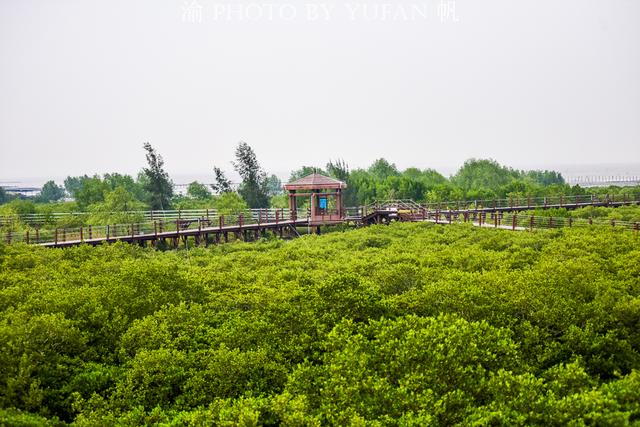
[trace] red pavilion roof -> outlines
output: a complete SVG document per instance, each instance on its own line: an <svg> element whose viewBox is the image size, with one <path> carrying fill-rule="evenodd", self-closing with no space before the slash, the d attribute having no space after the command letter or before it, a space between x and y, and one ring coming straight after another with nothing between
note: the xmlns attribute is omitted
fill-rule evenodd
<svg viewBox="0 0 640 427"><path fill-rule="evenodd" d="M297 180L286 184L283 187L287 190L303 190L326 189L343 189L347 187L345 182L319 174L313 173Z"/></svg>

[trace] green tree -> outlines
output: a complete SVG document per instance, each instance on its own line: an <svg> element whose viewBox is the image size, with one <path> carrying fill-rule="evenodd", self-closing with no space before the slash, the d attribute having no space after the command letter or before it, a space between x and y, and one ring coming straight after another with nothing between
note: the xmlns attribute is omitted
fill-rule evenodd
<svg viewBox="0 0 640 427"><path fill-rule="evenodd" d="M9 201L10 199L9 195L7 193L3 187L0 187L0 204L3 204Z"/></svg>
<svg viewBox="0 0 640 427"><path fill-rule="evenodd" d="M399 175L397 168L394 163L389 163L386 159L380 158L373 163L368 169L368 172L374 176L379 179L384 179L390 176L395 176Z"/></svg>
<svg viewBox="0 0 640 427"><path fill-rule="evenodd" d="M211 193L204 184L194 181L189 184L187 191L187 195L192 198L201 200L205 200L211 197Z"/></svg>
<svg viewBox="0 0 640 427"><path fill-rule="evenodd" d="M147 195L141 183L136 181L133 177L129 175L125 175L117 173L109 173L105 174L103 179L110 189L110 190L114 190L118 187L122 187L132 194L134 198L140 201L146 201Z"/></svg>
<svg viewBox="0 0 640 427"><path fill-rule="evenodd" d="M288 208L288 195L284 193L280 193L282 194L275 195L271 197L270 202L270 207L273 208Z"/></svg>
<svg viewBox="0 0 640 427"><path fill-rule="evenodd" d="M213 204L216 209L219 213L223 215L227 215L240 212L245 210L249 207L245 201L238 193L234 192L228 192L216 197Z"/></svg>
<svg viewBox="0 0 640 427"><path fill-rule="evenodd" d="M141 202L137 201L132 194L123 187L118 187L114 190L106 193L104 202L94 204L88 207L90 214L88 223L96 225L136 223L141 221L145 218L140 211L145 210L145 205Z"/></svg>
<svg viewBox="0 0 640 427"><path fill-rule="evenodd" d="M96 203L104 202L104 193L110 190L109 186L97 175L91 177L83 178L80 187L72 194L79 208L84 210L90 205Z"/></svg>
<svg viewBox="0 0 640 427"><path fill-rule="evenodd" d="M321 168L310 166L303 166L296 170L292 171L288 182L292 182L301 178L315 173L316 174L327 175L327 173Z"/></svg>
<svg viewBox="0 0 640 427"><path fill-rule="evenodd" d="M37 199L42 202L48 202L57 201L65 197L65 191L63 187L57 185L54 181L50 180L44 184L40 193Z"/></svg>
<svg viewBox="0 0 640 427"><path fill-rule="evenodd" d="M240 142L236 150L236 162L233 163L235 169L242 179L242 182L240 186L239 193L246 202L250 208L258 208L267 207L269 202L266 173L263 171L258 162L254 150L245 142Z"/></svg>
<svg viewBox="0 0 640 427"><path fill-rule="evenodd" d="M349 168L345 161L340 159L335 161L329 161L326 166L326 170L329 175L330 176L344 182L348 182L349 176Z"/></svg>
<svg viewBox="0 0 640 427"><path fill-rule="evenodd" d="M76 198L76 192L80 190L82 187L84 180L89 179L87 175L77 176L76 177L68 176L64 181L64 186L66 191L71 197Z"/></svg>
<svg viewBox="0 0 640 427"><path fill-rule="evenodd" d="M218 167L214 167L214 177L215 181L211 187L216 193L221 194L227 193L232 191L232 184L230 180L226 176L224 172Z"/></svg>
<svg viewBox="0 0 640 427"><path fill-rule="evenodd" d="M267 193L268 197L272 197L283 193L282 185L281 181L277 176L272 174L267 179L266 185L267 187Z"/></svg>
<svg viewBox="0 0 640 427"><path fill-rule="evenodd" d="M145 189L149 195L149 204L152 209L166 209L170 207L171 199L173 195L173 184L170 179L168 173L163 169L164 163L162 156L158 154L148 141L143 146L146 152L146 159L149 167L142 169L146 178Z"/></svg>

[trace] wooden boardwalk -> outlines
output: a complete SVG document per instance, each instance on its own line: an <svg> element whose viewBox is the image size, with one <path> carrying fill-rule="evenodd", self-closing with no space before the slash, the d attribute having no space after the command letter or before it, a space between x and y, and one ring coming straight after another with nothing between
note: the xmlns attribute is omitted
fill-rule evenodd
<svg viewBox="0 0 640 427"><path fill-rule="evenodd" d="M124 242L143 245L150 243L156 246L158 242L170 243L175 247L179 246L180 240L185 241L190 237L194 237L196 245L215 243L228 242L231 234L235 239L247 241L263 237L268 230L282 238L296 227L307 226L307 220L286 220L276 222L258 223L212 227L202 227L191 229L145 233L133 233L129 235L125 235L57 241L41 243L38 244L45 247L70 247L82 244L97 245L104 243Z"/></svg>
<svg viewBox="0 0 640 427"><path fill-rule="evenodd" d="M489 201L467 201L430 204L418 204L410 200L393 200L373 203L367 206L347 209L344 217L337 222L334 215L327 216L328 220L320 223L311 223L308 216L302 212L290 213L280 210L252 212L224 217L223 215L209 217L209 209L206 217L169 220L156 220L135 224L93 226L48 230L36 229L18 233L5 233L3 240L7 243L21 242L49 247L68 247L86 244L95 246L104 243L125 242L133 244L172 247L191 244L202 245L217 244L233 240L252 241L271 234L282 238L299 236L298 229L303 227L310 231L320 232L320 226L347 224L362 226L377 224L387 224L393 221L423 221L444 224L464 222L480 226L515 230L566 227L600 224L601 220L569 218L537 217L531 215L530 211L554 209L575 209L587 207L615 207L640 204L640 197L625 196L616 197L575 196L571 197L513 199ZM639 231L640 224L610 221L605 224Z"/></svg>

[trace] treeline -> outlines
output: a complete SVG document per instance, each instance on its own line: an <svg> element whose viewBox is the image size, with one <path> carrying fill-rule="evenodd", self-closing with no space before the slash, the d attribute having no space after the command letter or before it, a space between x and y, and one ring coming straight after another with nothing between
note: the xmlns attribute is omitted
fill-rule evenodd
<svg viewBox="0 0 640 427"><path fill-rule="evenodd" d="M147 164L136 177L115 173L98 176L68 176L61 187L51 180L43 186L41 194L34 198L12 198L0 191L0 215L64 212L87 212L84 216L57 220L55 226L110 223L138 221L140 215L134 212L142 210L214 208L223 211L270 207L287 208L287 199L282 190L282 183L277 176L268 174L261 166L254 151L248 144L242 142L236 147L233 167L242 179L240 185L234 185L216 165L212 171L212 186L194 181L189 185L185 195L176 194L173 183L165 170L162 156L148 143L144 144ZM358 206L385 199L411 199L418 202L434 202L452 200L487 200L512 197L568 195L629 193L640 197L640 187L628 188L615 187L588 189L568 185L560 173L554 171L518 170L501 165L492 160L470 159L452 176L447 178L435 170L411 168L400 170L394 164L379 158L370 167L351 170L344 161L331 161L323 168L305 166L293 171L288 180L295 180L313 172L324 174L344 181L348 184L344 197L346 206Z"/></svg>
<svg viewBox="0 0 640 427"><path fill-rule="evenodd" d="M640 316L638 239L634 234L603 227L519 233L473 227L399 223L292 240L232 244L165 253L124 244L56 250L0 243L0 425L63 425L92 426L327 425L426 426L461 425L637 425L640 415Z"/></svg>

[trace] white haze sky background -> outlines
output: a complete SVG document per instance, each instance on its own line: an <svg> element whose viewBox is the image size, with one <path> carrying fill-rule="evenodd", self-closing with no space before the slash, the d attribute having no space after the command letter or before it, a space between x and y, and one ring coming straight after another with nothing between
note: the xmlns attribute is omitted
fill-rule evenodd
<svg viewBox="0 0 640 427"><path fill-rule="evenodd" d="M0 5L0 181L39 177L60 179L70 175L116 172L136 174L144 164L143 142L148 141L163 155L167 169L173 176L209 176L214 164L230 171L235 146L242 139L254 148L264 169L286 178L289 171L304 165L322 166L330 159L343 158L352 168L365 166L382 156L402 167L431 167L451 173L469 157L492 158L514 167L572 167L589 172L590 165L606 163L627 171L638 172L640 160L640 0L456 0L454 17L448 14L443 23L437 12L441 0L388 2L197 1L202 19L186 14L193 1L1 0ZM244 19L216 14L233 4L245 7L252 3L264 12L285 5L296 10L296 17ZM409 7L426 4L427 17L380 16L380 6ZM307 15L307 5L333 7L328 19L313 20Z"/></svg>

